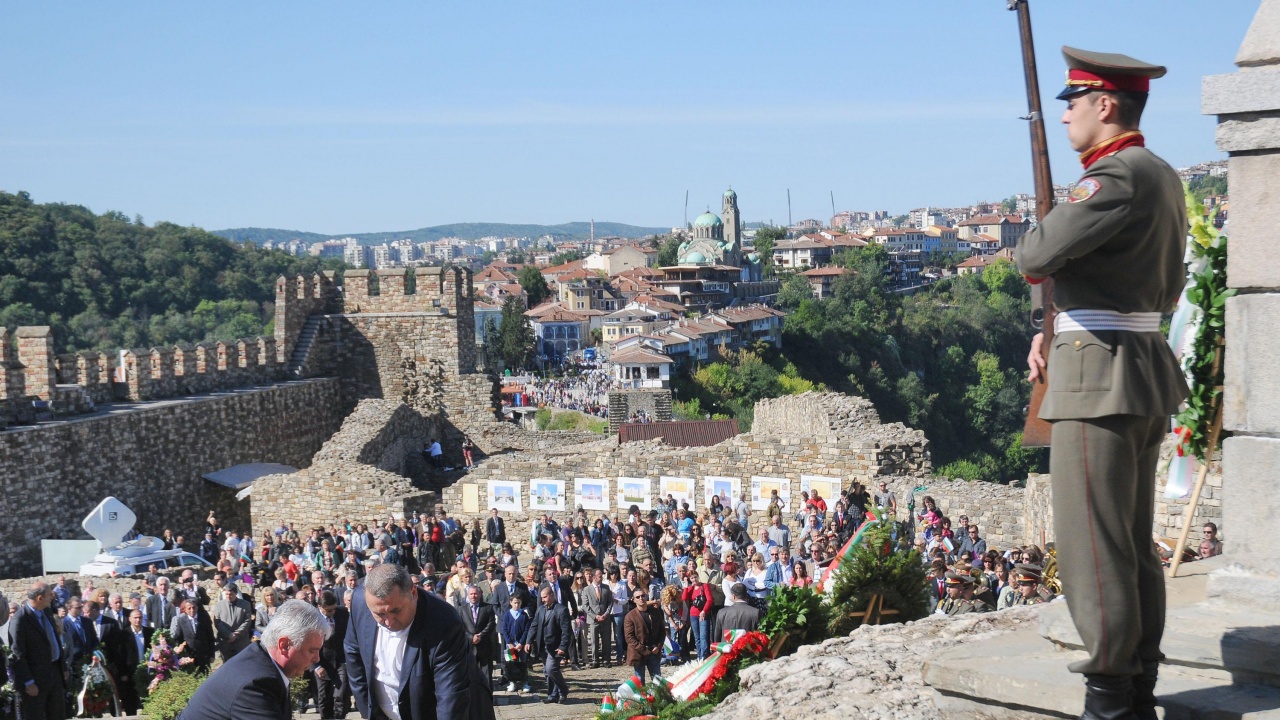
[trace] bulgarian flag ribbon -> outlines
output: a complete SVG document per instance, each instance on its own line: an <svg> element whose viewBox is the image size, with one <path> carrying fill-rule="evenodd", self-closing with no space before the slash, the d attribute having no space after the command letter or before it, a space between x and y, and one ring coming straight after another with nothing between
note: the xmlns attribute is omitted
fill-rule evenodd
<svg viewBox="0 0 1280 720"><path fill-rule="evenodd" d="M867 518L863 523L838 552L823 573L819 581L815 586L815 590L820 593L828 592L834 581L834 574L836 570L853 552L860 543L869 527L884 520L886 514L882 508L875 508L868 511Z"/></svg>
<svg viewBox="0 0 1280 720"><path fill-rule="evenodd" d="M676 681L670 688L673 697L683 701L710 692L718 681L727 673L730 664L744 652L760 653L765 651L770 643L767 635L753 631L736 630L724 632L724 642L715 644L713 654L693 671Z"/></svg>
<svg viewBox="0 0 1280 720"><path fill-rule="evenodd" d="M614 697L610 694L606 694L602 700L600 708L600 712L603 714L612 713L616 710Z"/></svg>

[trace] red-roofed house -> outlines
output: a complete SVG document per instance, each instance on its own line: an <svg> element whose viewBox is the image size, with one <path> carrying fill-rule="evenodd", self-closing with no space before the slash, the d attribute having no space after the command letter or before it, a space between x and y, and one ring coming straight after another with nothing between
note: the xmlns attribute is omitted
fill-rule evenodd
<svg viewBox="0 0 1280 720"><path fill-rule="evenodd" d="M1017 242L1030 228L1030 220L1019 215L977 215L960 223L958 230L958 239L971 241L974 236L984 235L996 239L1002 247L1014 247Z"/></svg>
<svg viewBox="0 0 1280 720"><path fill-rule="evenodd" d="M801 274L807 278L813 291L815 297L819 299L830 297L832 284L836 279L844 274L845 269L833 266L807 270Z"/></svg>

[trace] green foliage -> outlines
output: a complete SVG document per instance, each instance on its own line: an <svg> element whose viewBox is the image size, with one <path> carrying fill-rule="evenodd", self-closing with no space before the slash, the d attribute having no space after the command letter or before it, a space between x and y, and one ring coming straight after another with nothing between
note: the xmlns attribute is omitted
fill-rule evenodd
<svg viewBox="0 0 1280 720"><path fill-rule="evenodd" d="M1213 217L1206 219L1203 208L1188 188L1186 193L1191 227L1191 254L1202 267L1192 275L1187 292L1188 301L1201 310L1202 317L1190 350L1183 356L1192 377L1191 390L1183 411L1175 419L1176 426L1190 430L1186 443L1191 453L1203 462L1216 448L1208 448L1209 435L1221 394L1220 388L1223 382L1224 363L1214 361L1225 332L1225 301L1237 292L1226 287L1227 255L1227 238L1213 227Z"/></svg>
<svg viewBox="0 0 1280 720"><path fill-rule="evenodd" d="M580 251L575 249L559 253L552 256L550 260L550 265L555 266L575 261L581 259L582 255Z"/></svg>
<svg viewBox="0 0 1280 720"><path fill-rule="evenodd" d="M542 407L537 410L535 414L535 422L538 430L544 431L549 429L552 419L552 411L550 407Z"/></svg>
<svg viewBox="0 0 1280 720"><path fill-rule="evenodd" d="M1187 185L1187 189L1197 204L1201 202L1209 195L1223 195L1228 194L1228 177L1224 175L1214 176L1206 175L1192 179ZM1195 217L1203 217L1203 208L1200 208L1199 214Z"/></svg>
<svg viewBox="0 0 1280 720"><path fill-rule="evenodd" d="M586 431L604 434L608 425L606 421L575 411L553 411L549 408L539 408L534 417L539 430L562 431Z"/></svg>
<svg viewBox="0 0 1280 720"><path fill-rule="evenodd" d="M291 706L296 707L305 699L312 695L310 681L303 677L292 678L289 684L289 693Z"/></svg>
<svg viewBox="0 0 1280 720"><path fill-rule="evenodd" d="M505 367L514 370L524 369L533 356L536 339L532 328L524 314L524 306L518 297L510 296L504 302L496 337L496 350Z"/></svg>
<svg viewBox="0 0 1280 720"><path fill-rule="evenodd" d="M766 344L735 351L725 349L719 361L692 369L687 377L677 376L676 396L687 398L684 413L698 411L698 416L690 415L687 419L702 419L704 413L712 412L715 419L731 417L737 419L742 432L748 431L753 421L754 405L758 400L826 388L822 385L801 377L796 366Z"/></svg>
<svg viewBox="0 0 1280 720"><path fill-rule="evenodd" d="M207 675L184 672L176 672L162 682L146 697L143 706L143 714L147 717L156 720L173 720L187 705Z"/></svg>
<svg viewBox="0 0 1280 720"><path fill-rule="evenodd" d="M785 633L787 637L779 655L791 654L802 644L810 644L819 642L826 638L830 621L830 610L823 597L811 587L796 587L778 584L770 593L768 609L760 624L759 630L773 638Z"/></svg>
<svg viewBox="0 0 1280 720"><path fill-rule="evenodd" d="M525 292L528 299L528 307L532 308L538 305L551 295L551 291L540 270L533 266L527 266L520 269L517 275L517 281Z"/></svg>
<svg viewBox="0 0 1280 720"><path fill-rule="evenodd" d="M737 670L731 670L707 695L687 701L676 700L667 688L649 685L645 688L654 697L652 702L642 699L629 701L628 707L623 707L621 701L617 701L617 709L611 713L596 713L595 720L628 720L633 717L651 715L661 720L690 720L710 713L730 694L737 691L739 683Z"/></svg>
<svg viewBox="0 0 1280 720"><path fill-rule="evenodd" d="M786 275L781 282L777 298L778 307L789 310L798 307L804 301L813 297L812 287L806 277L798 273Z"/></svg>
<svg viewBox="0 0 1280 720"><path fill-rule="evenodd" d="M680 236L669 234L654 238L658 243L658 251L657 265L660 267L672 266L677 264L679 247L682 241Z"/></svg>
<svg viewBox="0 0 1280 720"><path fill-rule="evenodd" d="M274 282L279 275L342 269L340 260L295 256L249 244L238 244L203 230L161 222L149 227L116 211L97 215L81 206L33 203L27 193L0 193L0 325L51 325L61 352L90 349L109 350L251 336L266 333L274 315Z"/></svg>
<svg viewBox="0 0 1280 720"><path fill-rule="evenodd" d="M765 277L772 277L775 271L773 263L773 253L778 241L786 239L788 230L779 227L765 226L756 231L753 241L753 248L760 256Z"/></svg>
<svg viewBox="0 0 1280 720"><path fill-rule="evenodd" d="M838 253L834 263L852 270L835 281L831 298L801 300L785 319L782 355L797 367L796 375L831 388L871 399L884 422L904 422L927 433L935 465L953 476L1007 482L1045 466L1045 452L1021 448L1022 410L1029 400L1029 387L1021 377L1030 340L1028 290L1010 263L997 262L981 275L967 275L943 280L906 298L892 293L887 279L888 257L882 247L870 246Z"/></svg>
<svg viewBox="0 0 1280 720"><path fill-rule="evenodd" d="M892 540L894 523L882 522L868 529L861 542L835 572L831 598L832 612L829 628L831 635L845 635L861 622L852 614L865 611L873 595L882 596L885 608L897 610L898 614L884 617L883 622L908 622L926 616L928 604L925 592L926 573L918 552L913 549L894 548Z"/></svg>

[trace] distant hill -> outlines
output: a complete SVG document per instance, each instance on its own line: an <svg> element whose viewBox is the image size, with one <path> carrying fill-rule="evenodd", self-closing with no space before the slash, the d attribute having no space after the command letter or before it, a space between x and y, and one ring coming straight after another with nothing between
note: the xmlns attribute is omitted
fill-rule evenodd
<svg viewBox="0 0 1280 720"><path fill-rule="evenodd" d="M474 240L486 237L538 237L549 235L567 240L590 238L591 226L590 222L572 222L558 225L484 223L459 223L435 226L406 231L326 235L301 231L265 228L241 228L212 231L217 235L234 241L261 244L269 241L276 242L296 239L310 243L353 236L365 245L406 238L416 242L434 241L447 237L456 237L466 240ZM670 228L642 227L610 222L595 222L596 237L611 236L630 238L641 238L670 232Z"/></svg>

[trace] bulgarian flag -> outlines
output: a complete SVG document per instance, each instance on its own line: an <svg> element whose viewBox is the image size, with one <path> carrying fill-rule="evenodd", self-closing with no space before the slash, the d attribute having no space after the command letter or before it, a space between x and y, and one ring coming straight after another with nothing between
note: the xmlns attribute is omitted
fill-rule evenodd
<svg viewBox="0 0 1280 720"><path fill-rule="evenodd" d="M518 658L518 651L514 645L504 645L502 658L504 662L515 662Z"/></svg>
<svg viewBox="0 0 1280 720"><path fill-rule="evenodd" d="M883 521L885 517L885 511L881 508L875 508L868 511L867 518L864 522L839 551L825 570L815 588L817 592L822 593L828 592L834 583L834 574L836 570L853 552L860 543L869 527Z"/></svg>
<svg viewBox="0 0 1280 720"><path fill-rule="evenodd" d="M670 690L674 698L682 701L708 693L714 688L716 682L726 674L730 664L746 650L758 654L769 648L769 637L761 633L753 631L736 630L724 632L724 641L713 646L713 654L700 664L691 672L680 677L670 685Z"/></svg>

